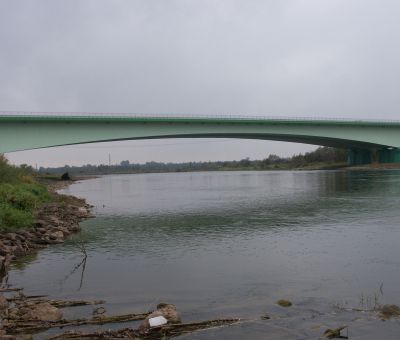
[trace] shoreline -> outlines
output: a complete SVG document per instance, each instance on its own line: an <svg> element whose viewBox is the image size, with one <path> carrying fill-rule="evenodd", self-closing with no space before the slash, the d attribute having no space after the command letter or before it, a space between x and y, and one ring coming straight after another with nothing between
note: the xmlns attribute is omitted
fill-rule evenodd
<svg viewBox="0 0 400 340"><path fill-rule="evenodd" d="M156 174L168 174L191 173L214 172L214 173L221 172L273 172L277 171L288 172L317 171L377 171L400 170L400 163L381 163L361 165L345 165L338 163L340 164L328 164L320 165L312 164L301 167L283 168L269 168L265 169L251 168L238 168L210 169L188 170L166 171L153 171L131 172L118 172L120 171L88 174L77 176L72 173L74 177L74 181L96 178L103 176L114 175L133 175Z"/></svg>
<svg viewBox="0 0 400 340"><path fill-rule="evenodd" d="M0 277L3 282L7 275L10 264L21 257L31 254L50 245L63 243L69 236L78 233L81 229L80 222L88 218L93 217L91 210L92 206L83 199L68 195L59 194L57 191L70 185L78 180L72 180L68 181L52 181L52 183L45 183L49 192L53 197L53 201L49 203L45 203L36 210L34 225L28 228L23 228L10 231L4 231L0 232Z"/></svg>

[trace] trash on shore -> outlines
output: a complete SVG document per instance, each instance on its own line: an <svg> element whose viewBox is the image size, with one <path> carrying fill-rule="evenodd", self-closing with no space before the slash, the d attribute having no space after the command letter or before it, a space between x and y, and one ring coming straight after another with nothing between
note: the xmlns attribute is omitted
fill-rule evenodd
<svg viewBox="0 0 400 340"><path fill-rule="evenodd" d="M45 299L43 296L31 298L18 291L17 295L3 299L2 321L0 339L30 338L31 334L41 332L53 328L62 328L67 326L100 325L111 323L119 323L143 320L139 327L133 329L129 328L95 333L66 332L51 339L91 339L95 338L112 339L116 337L124 339L144 339L153 340L176 336L193 332L199 330L234 324L242 320L237 318L231 319L220 319L183 324L179 313L175 305L166 303L159 303L155 311L141 313L109 316L104 315L105 311L104 307L97 307L98 314L90 318L72 319L63 319L61 308L68 307L99 304L105 301L86 301L82 300L70 301Z"/></svg>
<svg viewBox="0 0 400 340"><path fill-rule="evenodd" d="M148 319L150 327L155 327L164 325L168 323L168 320L162 316L158 316L156 317L150 318Z"/></svg>

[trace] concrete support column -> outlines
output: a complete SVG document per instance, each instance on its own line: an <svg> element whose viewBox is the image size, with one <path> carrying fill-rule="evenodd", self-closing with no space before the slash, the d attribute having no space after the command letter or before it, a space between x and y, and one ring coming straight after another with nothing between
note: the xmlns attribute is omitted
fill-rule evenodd
<svg viewBox="0 0 400 340"><path fill-rule="evenodd" d="M348 164L351 165L358 165L371 164L373 159L373 153L371 150L359 149L350 149L348 155Z"/></svg>
<svg viewBox="0 0 400 340"><path fill-rule="evenodd" d="M400 163L400 149L396 148L384 148L386 149L381 149L379 153L379 162L382 163Z"/></svg>

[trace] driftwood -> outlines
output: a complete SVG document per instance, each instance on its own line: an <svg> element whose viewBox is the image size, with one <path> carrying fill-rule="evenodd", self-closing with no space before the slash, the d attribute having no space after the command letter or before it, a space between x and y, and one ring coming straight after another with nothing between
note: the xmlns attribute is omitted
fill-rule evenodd
<svg viewBox="0 0 400 340"><path fill-rule="evenodd" d="M103 304L106 302L103 300L95 300L91 301L81 300L70 300L72 301L64 300L54 300L40 299L40 296L36 297L27 297L30 301L26 301L23 299L20 300L16 299L13 301L21 301L29 306L30 305L45 303L46 302L50 304L55 307L60 308L73 307L77 306L96 305Z"/></svg>
<svg viewBox="0 0 400 340"><path fill-rule="evenodd" d="M0 292L10 292L21 291L24 289L22 288L0 288Z"/></svg>
<svg viewBox="0 0 400 340"><path fill-rule="evenodd" d="M93 325L100 325L110 323L119 323L132 321L141 320L145 319L151 312L146 313L134 314L119 315L113 316L106 316L94 317L90 319L77 319L56 321L52 322L48 321L28 320L10 320L3 326L7 333L13 334L26 333L30 333L42 331L52 328L60 328L70 326Z"/></svg>
<svg viewBox="0 0 400 340"><path fill-rule="evenodd" d="M21 293L20 294L12 297L7 298L7 301L10 302L15 302L24 301L28 299L41 299L46 297L48 295L25 295Z"/></svg>
<svg viewBox="0 0 400 340"><path fill-rule="evenodd" d="M50 300L46 302L48 302L55 307L59 308L72 307L76 306L95 305L103 304L106 302L103 300L96 300L92 301L78 300L67 301L63 300Z"/></svg>
<svg viewBox="0 0 400 340"><path fill-rule="evenodd" d="M48 340L63 340L78 339L82 340L89 339L103 339L107 340L116 339L129 339L152 340L157 340L166 339L201 330L235 324L243 320L240 319L218 319L203 322L180 324L173 324L152 328L146 333L141 333L136 329L132 329L128 328L114 331L108 330L109 331L90 333L74 332L67 332L51 338Z"/></svg>

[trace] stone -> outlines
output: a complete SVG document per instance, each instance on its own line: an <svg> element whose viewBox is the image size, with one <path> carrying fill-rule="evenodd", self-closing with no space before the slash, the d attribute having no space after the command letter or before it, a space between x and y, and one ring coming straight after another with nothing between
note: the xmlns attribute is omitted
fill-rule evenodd
<svg viewBox="0 0 400 340"><path fill-rule="evenodd" d="M18 246L17 244L15 251L14 249L14 254L17 256L27 255L25 254L27 253L24 247L22 246L24 245L19 244Z"/></svg>
<svg viewBox="0 0 400 340"><path fill-rule="evenodd" d="M388 320L393 317L400 317L400 307L396 305L385 305L381 307L379 311L380 313L381 318L384 320Z"/></svg>
<svg viewBox="0 0 400 340"><path fill-rule="evenodd" d="M57 308L46 302L34 305L29 308L27 312L22 315L22 319L27 320L33 320L46 321L53 322L61 320L63 315L60 309Z"/></svg>
<svg viewBox="0 0 400 340"><path fill-rule="evenodd" d="M16 234L16 238L18 242L18 240L23 242L27 239L26 238L25 236L20 234Z"/></svg>
<svg viewBox="0 0 400 340"><path fill-rule="evenodd" d="M15 233L9 233L6 235L8 239L15 241L17 236Z"/></svg>
<svg viewBox="0 0 400 340"><path fill-rule="evenodd" d="M36 231L40 233L41 234L45 234L47 230L44 228L39 227L41 228L36 228Z"/></svg>
<svg viewBox="0 0 400 340"><path fill-rule="evenodd" d="M59 240L64 238L64 236L63 232L58 230L58 231L51 232L49 235L49 238L52 240Z"/></svg>
<svg viewBox="0 0 400 340"><path fill-rule="evenodd" d="M348 339L348 337L347 336L343 336L341 335L341 331L347 328L347 326L343 326L336 329L327 329L324 333L324 337L328 338L329 339L341 338L342 339Z"/></svg>
<svg viewBox="0 0 400 340"><path fill-rule="evenodd" d="M1 335L0 338L0 340L16 340L16 337L12 335Z"/></svg>
<svg viewBox="0 0 400 340"><path fill-rule="evenodd" d="M29 334L21 334L16 336L16 340L33 340L33 336Z"/></svg>
<svg viewBox="0 0 400 340"><path fill-rule="evenodd" d="M4 295L0 295L0 310L4 310L8 308L8 302L6 298L5 299Z"/></svg>
<svg viewBox="0 0 400 340"><path fill-rule="evenodd" d="M284 307L288 307L292 306L292 302L288 300L282 299L280 300L278 300L277 303L279 306Z"/></svg>
<svg viewBox="0 0 400 340"><path fill-rule="evenodd" d="M77 210L76 215L77 216L81 218L88 216L88 211L87 209L83 207L79 207Z"/></svg>

